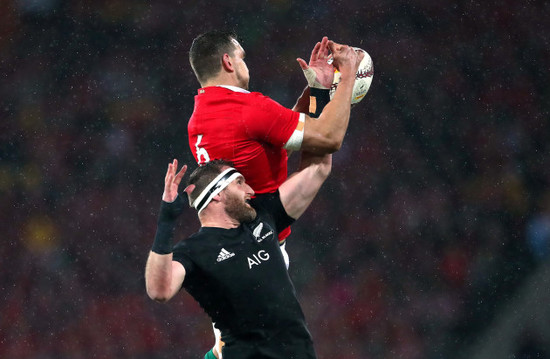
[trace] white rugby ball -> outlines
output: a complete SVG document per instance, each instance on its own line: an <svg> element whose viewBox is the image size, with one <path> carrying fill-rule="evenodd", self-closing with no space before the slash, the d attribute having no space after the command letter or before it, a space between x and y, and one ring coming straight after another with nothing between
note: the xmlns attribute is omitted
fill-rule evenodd
<svg viewBox="0 0 550 359"><path fill-rule="evenodd" d="M361 62L357 71L351 100L352 105L359 103L363 99L367 93L370 87L373 77L374 70L372 60L370 56L365 50L355 47L353 48L357 51L361 51L364 53L364 57ZM335 70L333 83L330 89L330 99L332 99L336 89L340 81L341 73L337 70Z"/></svg>

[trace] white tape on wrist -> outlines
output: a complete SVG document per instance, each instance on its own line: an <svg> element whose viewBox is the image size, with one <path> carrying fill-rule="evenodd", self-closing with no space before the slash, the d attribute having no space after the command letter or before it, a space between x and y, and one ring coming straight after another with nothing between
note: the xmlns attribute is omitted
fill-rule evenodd
<svg viewBox="0 0 550 359"><path fill-rule="evenodd" d="M328 89L328 88L324 86L317 81L317 76L314 70L310 67L306 68L308 69L303 70L305 76L308 83L308 86L312 88L324 89Z"/></svg>

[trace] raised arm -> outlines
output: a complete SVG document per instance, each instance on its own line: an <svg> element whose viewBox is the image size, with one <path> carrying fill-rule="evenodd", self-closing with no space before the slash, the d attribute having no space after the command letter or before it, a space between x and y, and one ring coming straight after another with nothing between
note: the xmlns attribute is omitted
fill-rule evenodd
<svg viewBox="0 0 550 359"><path fill-rule="evenodd" d="M150 298L156 301L165 302L174 297L178 292L182 286L185 275L185 269L182 264L176 261L172 261L172 253L164 255L161 255L151 251L147 259L145 275L147 293Z"/></svg>
<svg viewBox="0 0 550 359"><path fill-rule="evenodd" d="M329 40L328 45L332 53L334 63L337 67L341 74L341 80L335 92L332 100L325 106L318 119L316 119L306 116L304 131L304 136L301 148L303 150L317 154L333 153L341 147L348 126L351 106L351 98L355 81L355 76L363 55L358 53L350 46L337 44Z"/></svg>
<svg viewBox="0 0 550 359"><path fill-rule="evenodd" d="M334 78L334 66L327 61L330 57L328 45L329 41L327 37L323 37L323 39L314 46L310 56L309 63L298 57L297 61L304 72L309 85L304 90L293 109L295 111L303 113L308 113L310 109L310 86L320 89L330 89Z"/></svg>
<svg viewBox="0 0 550 359"><path fill-rule="evenodd" d="M330 154L320 156L306 152L302 152L301 162L299 170L294 173L281 185L279 189L281 201L288 215L295 219L300 217L310 204L324 182L330 173L332 162L332 155Z"/></svg>
<svg viewBox="0 0 550 359"><path fill-rule="evenodd" d="M187 167L183 166L179 173L177 172L178 162L174 159L173 163L170 163L165 177L165 184L161 207L159 215L157 231L152 249L149 254L146 265L145 274L146 287L147 293L151 299L161 302L169 301L180 289L185 277L185 269L181 263L172 260L173 256L172 251L172 244L176 221L177 217L182 213L184 205L181 197L178 197L178 187L186 171Z"/></svg>
<svg viewBox="0 0 550 359"><path fill-rule="evenodd" d="M320 155L336 152L341 146L348 126L351 106L351 97L355 80L355 75L363 56L363 52L356 52L352 47L335 43L324 38L322 42L317 44L313 51L308 66L303 59L297 59L308 81L309 86L304 91L292 110L312 115L305 115L305 122L302 132L298 135L301 137L299 149ZM341 73L341 80L334 94L333 99L329 101L329 89L332 84L335 66ZM298 150L295 146L287 147L287 149ZM332 59L332 64L328 64L328 59ZM288 142L294 145L294 141ZM331 54L327 53L330 48Z"/></svg>

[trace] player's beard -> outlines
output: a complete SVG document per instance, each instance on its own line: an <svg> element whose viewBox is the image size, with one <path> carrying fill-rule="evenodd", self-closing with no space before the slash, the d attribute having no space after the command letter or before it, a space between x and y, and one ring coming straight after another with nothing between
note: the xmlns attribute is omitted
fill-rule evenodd
<svg viewBox="0 0 550 359"><path fill-rule="evenodd" d="M256 218L256 210L249 205L240 198L236 196L229 195L226 200L225 210L228 215L233 218L242 223L250 222Z"/></svg>

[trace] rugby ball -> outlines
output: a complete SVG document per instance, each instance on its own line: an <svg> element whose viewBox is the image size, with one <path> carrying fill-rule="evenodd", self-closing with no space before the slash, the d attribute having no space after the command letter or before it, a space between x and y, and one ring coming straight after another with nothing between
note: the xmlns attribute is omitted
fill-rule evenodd
<svg viewBox="0 0 550 359"><path fill-rule="evenodd" d="M373 69L373 64L372 60L370 56L365 50L355 47L353 48L357 51L361 51L364 53L364 57L361 62L357 71L351 100L352 105L359 103L363 99L367 93L370 87L373 77L374 70ZM329 92L331 100L340 81L341 73L337 70L335 70L333 82Z"/></svg>

